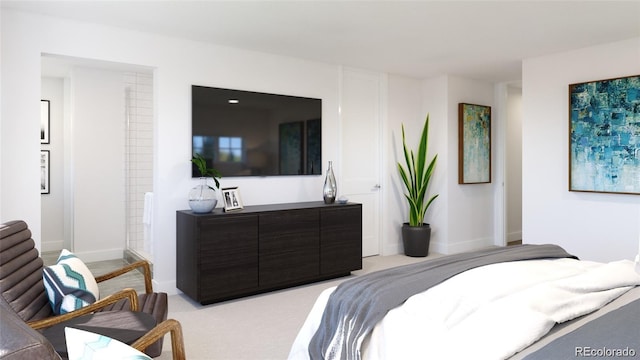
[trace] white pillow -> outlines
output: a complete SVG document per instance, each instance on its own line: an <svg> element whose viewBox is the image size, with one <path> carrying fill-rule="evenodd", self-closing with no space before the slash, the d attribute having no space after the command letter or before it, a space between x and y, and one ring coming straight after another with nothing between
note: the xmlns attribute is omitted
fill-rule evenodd
<svg viewBox="0 0 640 360"><path fill-rule="evenodd" d="M62 314L73 311L95 302L99 297L99 289L96 281L93 275L82 261L69 251L65 249L61 252L56 265L44 267L43 278L46 291L54 313L58 314Z"/></svg>
<svg viewBox="0 0 640 360"><path fill-rule="evenodd" d="M152 360L149 356L117 340L98 334L74 328L66 327L65 334L68 357L69 360L104 360L127 359Z"/></svg>

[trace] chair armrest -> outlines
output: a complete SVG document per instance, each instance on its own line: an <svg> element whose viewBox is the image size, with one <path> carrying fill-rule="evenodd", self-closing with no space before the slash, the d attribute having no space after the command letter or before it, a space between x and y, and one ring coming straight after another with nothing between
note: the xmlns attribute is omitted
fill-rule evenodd
<svg viewBox="0 0 640 360"><path fill-rule="evenodd" d="M127 288L98 300L94 303L88 305L77 310L68 313L39 320L31 321L27 323L30 327L37 330L49 327L67 321L76 317L88 314L104 308L105 306L113 304L123 299L129 299L132 311L139 311L138 296L135 290L130 288Z"/></svg>
<svg viewBox="0 0 640 360"><path fill-rule="evenodd" d="M144 351L149 346L161 338L167 333L171 332L171 342L173 358L175 360L184 360L186 359L184 343L184 339L180 323L176 320L172 319L168 319L157 325L146 334L130 345L140 351Z"/></svg>
<svg viewBox="0 0 640 360"><path fill-rule="evenodd" d="M107 280L111 279L124 274L138 268L142 268L143 270L145 285L145 293L150 294L153 292L150 266L148 261L144 260L140 260L125 266L121 268L100 276L95 277L97 283Z"/></svg>

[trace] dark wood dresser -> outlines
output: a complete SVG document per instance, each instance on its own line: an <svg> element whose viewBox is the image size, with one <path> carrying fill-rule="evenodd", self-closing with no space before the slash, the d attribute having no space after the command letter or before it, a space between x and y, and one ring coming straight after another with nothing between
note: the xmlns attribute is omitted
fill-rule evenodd
<svg viewBox="0 0 640 360"><path fill-rule="evenodd" d="M249 206L240 211L226 213L217 208L210 214L196 214L186 210L177 212L177 288L196 301L206 304L347 275L352 271L362 269L362 205L354 203L325 205L322 201L271 205Z"/></svg>

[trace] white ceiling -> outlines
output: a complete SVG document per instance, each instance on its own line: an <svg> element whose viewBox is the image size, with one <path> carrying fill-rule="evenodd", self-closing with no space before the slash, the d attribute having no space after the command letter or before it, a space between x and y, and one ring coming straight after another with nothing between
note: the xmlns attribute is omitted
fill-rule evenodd
<svg viewBox="0 0 640 360"><path fill-rule="evenodd" d="M632 38L640 36L640 1L391 1L114 1L24 1L2 0L2 9L9 8L208 42L235 47L422 78L445 73L495 82L520 80L522 59Z"/></svg>

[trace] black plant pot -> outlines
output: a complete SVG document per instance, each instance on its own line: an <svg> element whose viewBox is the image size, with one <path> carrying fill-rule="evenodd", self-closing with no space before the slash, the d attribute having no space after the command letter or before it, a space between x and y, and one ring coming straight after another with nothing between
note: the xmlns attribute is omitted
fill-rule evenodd
<svg viewBox="0 0 640 360"><path fill-rule="evenodd" d="M408 223L404 223L402 227L402 236L405 254L406 255L412 257L426 257L428 254L431 231L429 224L423 224L423 226L419 226L411 227Z"/></svg>

